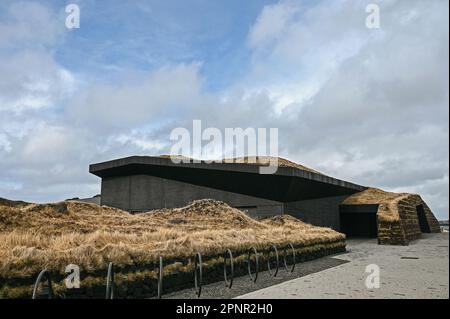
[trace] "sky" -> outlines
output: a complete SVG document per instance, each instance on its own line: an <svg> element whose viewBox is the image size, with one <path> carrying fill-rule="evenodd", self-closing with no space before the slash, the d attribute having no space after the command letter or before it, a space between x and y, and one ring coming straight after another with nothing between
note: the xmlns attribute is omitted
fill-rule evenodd
<svg viewBox="0 0 450 319"><path fill-rule="evenodd" d="M193 119L200 119L204 127L279 128L279 155L338 178L391 191L420 193L439 219L448 219L449 200L449 4L447 0L293 1L236 0L146 1L74 1L34 1L0 0L0 197L38 202L56 201L74 197L89 197L100 192L100 179L88 173L89 164L125 156L167 154L173 143L168 137L175 127L191 128ZM80 7L80 28L68 29L65 25L66 16L65 7L70 2ZM366 5L376 3L380 9L380 28L366 28Z"/></svg>

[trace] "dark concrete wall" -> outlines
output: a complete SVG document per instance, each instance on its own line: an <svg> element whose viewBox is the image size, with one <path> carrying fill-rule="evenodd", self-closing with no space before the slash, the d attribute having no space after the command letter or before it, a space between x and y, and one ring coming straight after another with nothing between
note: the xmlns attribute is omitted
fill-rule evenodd
<svg viewBox="0 0 450 319"><path fill-rule="evenodd" d="M101 205L109 206L125 210L129 210L130 206L130 184L131 180L130 176L121 177L103 178L101 185Z"/></svg>
<svg viewBox="0 0 450 319"><path fill-rule="evenodd" d="M194 200L209 198L219 200L247 212L251 217L260 218L286 213L314 225L330 227L336 230L340 230L339 206L348 195L284 203L245 195L163 178L147 175L130 175L117 177L107 177L102 179L102 194L101 201L102 205L115 207L132 212L142 212L154 209L182 207Z"/></svg>
<svg viewBox="0 0 450 319"><path fill-rule="evenodd" d="M334 197L328 197L317 199L285 203L284 210L285 213L300 219L305 222L315 225L320 226L330 227L336 230L340 231L340 214L339 205L349 196L338 196Z"/></svg>
<svg viewBox="0 0 450 319"><path fill-rule="evenodd" d="M227 203L231 206L240 208L248 211L249 215L259 218L269 216L283 214L283 203L245 195L215 189L177 181L166 179L148 175L129 175L131 176L112 177L102 178L102 194L101 201L102 205L110 206L133 212L139 212L166 207L171 208L184 206L193 200L199 199L210 198L223 201Z"/></svg>

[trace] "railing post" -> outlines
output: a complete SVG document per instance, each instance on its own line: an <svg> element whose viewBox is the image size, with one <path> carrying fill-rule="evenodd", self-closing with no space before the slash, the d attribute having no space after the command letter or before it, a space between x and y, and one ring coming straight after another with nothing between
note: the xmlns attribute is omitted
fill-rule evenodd
<svg viewBox="0 0 450 319"><path fill-rule="evenodd" d="M232 287L234 275L234 264L233 257L232 253L230 249L227 249L227 250L224 256L224 280L227 287L230 288ZM228 258L230 261L230 280L228 280L227 273L227 262Z"/></svg>
<svg viewBox="0 0 450 319"><path fill-rule="evenodd" d="M198 253L195 255L194 266L194 281L196 294L198 298L200 297L202 288L203 273L202 266L202 258L200 252L196 252ZM197 276L197 268L199 273Z"/></svg>
<svg viewBox="0 0 450 319"><path fill-rule="evenodd" d="M290 269L289 268L287 264L287 247L284 247L283 261L285 269L290 273L291 273L294 271L296 264L296 256L294 247L290 242L288 245L292 251L293 263Z"/></svg>
<svg viewBox="0 0 450 319"><path fill-rule="evenodd" d="M37 299L38 295L37 294L38 287L40 282L41 282L43 277L45 276L47 280L48 288L48 299L53 299L53 292L52 283L49 271L47 269L43 269L39 274L37 278L34 286L32 295L32 299Z"/></svg>
<svg viewBox="0 0 450 319"><path fill-rule="evenodd" d="M163 258L161 255L159 258L159 263L158 278L157 296L159 300L160 299L162 298L163 286Z"/></svg>
<svg viewBox="0 0 450 319"><path fill-rule="evenodd" d="M255 283L256 283L258 277L259 269L259 264L258 253L255 247L251 247L248 251L247 261L248 267L248 273L251 280ZM252 251L255 255L255 276L252 275L251 268L251 255Z"/></svg>
<svg viewBox="0 0 450 319"><path fill-rule="evenodd" d="M269 273L272 277L276 277L279 269L279 258L278 251L275 245L273 245L269 248L268 255L268 259L267 261L268 265L268 269ZM270 263L270 256L271 250L274 250L276 255L276 267L275 272L272 272L271 266Z"/></svg>
<svg viewBox="0 0 450 319"><path fill-rule="evenodd" d="M107 279L106 282L106 299L114 299L114 266L112 262L111 261L108 265Z"/></svg>

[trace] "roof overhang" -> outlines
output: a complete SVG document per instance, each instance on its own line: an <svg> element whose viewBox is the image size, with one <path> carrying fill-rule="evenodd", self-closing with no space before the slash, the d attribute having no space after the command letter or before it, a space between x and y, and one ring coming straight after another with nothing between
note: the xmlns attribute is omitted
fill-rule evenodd
<svg viewBox="0 0 450 319"><path fill-rule="evenodd" d="M207 163L203 160L199 163L173 163L170 158L143 156L133 156L90 165L89 172L102 178L132 175L149 175L222 190L237 193L283 202L287 202L326 197L348 195L365 190L366 187L324 175L296 168L286 167L279 167L275 174L259 174L259 165L240 163Z"/></svg>

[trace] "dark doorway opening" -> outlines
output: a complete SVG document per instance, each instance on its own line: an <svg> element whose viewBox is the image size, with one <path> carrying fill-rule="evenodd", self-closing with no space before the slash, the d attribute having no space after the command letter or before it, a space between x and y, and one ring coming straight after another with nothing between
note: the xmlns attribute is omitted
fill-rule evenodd
<svg viewBox="0 0 450 319"><path fill-rule="evenodd" d="M374 238L378 236L377 215L378 205L342 205L340 208L340 231L344 233L349 237Z"/></svg>
<svg viewBox="0 0 450 319"><path fill-rule="evenodd" d="M416 206L417 215L421 232L424 233L429 233L431 232L430 229L426 216L423 204Z"/></svg>

